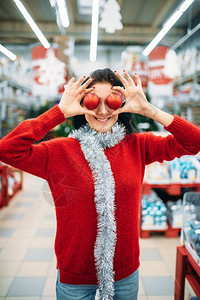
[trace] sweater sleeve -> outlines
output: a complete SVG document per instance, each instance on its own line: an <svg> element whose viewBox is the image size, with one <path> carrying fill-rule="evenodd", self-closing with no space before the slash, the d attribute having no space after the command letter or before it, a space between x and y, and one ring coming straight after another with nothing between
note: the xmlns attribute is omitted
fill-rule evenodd
<svg viewBox="0 0 200 300"><path fill-rule="evenodd" d="M56 126L66 120L64 115L61 111L57 104L55 106L39 116L33 119L28 119L24 121L20 124L11 132L6 136L0 140L0 161L10 165L24 171L44 179L46 178L46 168L48 157L46 142L42 142L38 144L32 144L36 141L41 140L43 136Z"/></svg>
<svg viewBox="0 0 200 300"><path fill-rule="evenodd" d="M170 125L164 128L171 133L166 137L157 136L152 133L146 133L146 140L145 144L146 150L146 164L149 164L155 161L162 162L165 160L172 160L176 157L180 158L181 156L186 155L193 155L197 154L200 150L200 129L196 126L188 121L174 114L174 118Z"/></svg>

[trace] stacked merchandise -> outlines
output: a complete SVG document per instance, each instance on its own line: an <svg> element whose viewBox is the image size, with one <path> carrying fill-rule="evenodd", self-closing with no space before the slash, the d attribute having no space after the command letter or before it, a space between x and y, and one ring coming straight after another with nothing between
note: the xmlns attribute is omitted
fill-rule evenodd
<svg viewBox="0 0 200 300"><path fill-rule="evenodd" d="M200 182L200 166L199 162L196 157L190 156L183 156L180 158L175 158L173 161L167 162L169 170L169 176L172 181L172 182L176 181L184 183L189 182Z"/></svg>
<svg viewBox="0 0 200 300"><path fill-rule="evenodd" d="M144 182L151 184L169 184L170 182L169 172L168 167L166 162L161 163L157 162L155 162L146 166L144 178Z"/></svg>
<svg viewBox="0 0 200 300"><path fill-rule="evenodd" d="M199 159L195 156L189 156L185 155L187 156L183 156L180 158L175 158L174 160L170 161L165 161L161 163L156 162L151 164L146 167L144 181L151 184L153 183L155 184L159 184L188 183L199 183L200 181L200 164Z"/></svg>
<svg viewBox="0 0 200 300"><path fill-rule="evenodd" d="M146 166L145 172L144 181L150 184L164 184L183 183L181 184L190 183L200 183L200 154L196 155L197 156L186 155L179 158L175 158L174 160L170 161L164 161L163 163L157 162L151 164ZM169 134L165 132L152 132L153 134L162 136L166 136Z"/></svg>
<svg viewBox="0 0 200 300"><path fill-rule="evenodd" d="M163 230L167 229L167 217L166 215L167 209L164 203L163 202L157 195L153 190L151 194L152 195L144 195L142 199L142 222L141 229L144 230Z"/></svg>
<svg viewBox="0 0 200 300"><path fill-rule="evenodd" d="M181 228L182 226L182 220L183 216L182 211L182 201L180 198L177 202L169 201L167 203L167 217L173 229L174 228Z"/></svg>
<svg viewBox="0 0 200 300"><path fill-rule="evenodd" d="M179 51L178 57L181 68L181 77L188 76L192 76L195 72L199 72L200 70L200 53L199 48L195 46L191 46L191 47L181 51L180 53Z"/></svg>
<svg viewBox="0 0 200 300"><path fill-rule="evenodd" d="M144 230L164 230L168 228L167 220L169 221L172 228L181 228L182 226L182 220L183 216L182 211L182 201L180 198L177 202L169 201L165 204L158 196L153 189L151 195L144 195L142 199L142 224L141 229Z"/></svg>
<svg viewBox="0 0 200 300"><path fill-rule="evenodd" d="M192 47L185 50L186 51L181 51L178 55L179 62L181 67L181 73L180 80L177 82L178 88L180 92L187 89L188 91L188 100L195 101L199 101L199 94L195 94L195 90L199 91L200 87L199 83L198 85L199 80L198 79L200 75L200 53L199 49L195 47Z"/></svg>
<svg viewBox="0 0 200 300"><path fill-rule="evenodd" d="M177 87L174 93L174 96L170 99L172 99L174 103L181 103L181 104L190 102L194 104L200 101L200 84L192 82L186 82ZM175 87L176 87L177 83L174 83Z"/></svg>

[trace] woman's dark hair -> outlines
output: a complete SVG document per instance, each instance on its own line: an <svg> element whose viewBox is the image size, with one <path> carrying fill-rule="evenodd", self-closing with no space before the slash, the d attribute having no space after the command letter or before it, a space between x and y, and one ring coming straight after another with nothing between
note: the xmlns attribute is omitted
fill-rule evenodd
<svg viewBox="0 0 200 300"><path fill-rule="evenodd" d="M98 69L92 72L90 75L93 79L88 88L94 84L98 82L108 82L112 84L112 86L119 86L124 87L122 83L112 70L108 68L104 68L106 69ZM132 114L130 113L120 113L118 116L118 120L117 120L119 123L123 123L126 128L127 134L129 134L134 132L138 132L138 130L135 125L132 118ZM79 129L81 126L86 124L87 122L85 118L85 115L78 115L73 117L73 123L74 129ZM89 77L87 77L82 84L86 81Z"/></svg>

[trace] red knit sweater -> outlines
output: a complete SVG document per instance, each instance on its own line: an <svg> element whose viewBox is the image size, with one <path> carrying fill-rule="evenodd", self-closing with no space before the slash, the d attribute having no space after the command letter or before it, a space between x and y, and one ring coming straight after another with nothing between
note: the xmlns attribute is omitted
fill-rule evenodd
<svg viewBox="0 0 200 300"><path fill-rule="evenodd" d="M0 160L15 167L47 180L53 196L56 209L57 227L55 246L55 251L57 258L57 266L60 270L60 282L71 284L97 284L94 256L94 247L97 231L97 215L94 200L94 183L91 170L83 154L78 141L72 137L64 138L58 138L33 145L34 141L41 140L43 136L57 125L65 121L65 117L57 105L35 119L25 120L15 129L0 141ZM117 227L117 240L114 259L115 280L120 280L128 276L138 268L139 264L139 211L143 178L145 165L156 161L171 160L186 154L193 155L200 151L200 129L174 114L174 119L170 125L164 128L172 133L166 137L156 136L151 133L134 133L126 136L120 143L113 147L104 150L111 166L115 182L115 202L116 208L115 215Z"/></svg>

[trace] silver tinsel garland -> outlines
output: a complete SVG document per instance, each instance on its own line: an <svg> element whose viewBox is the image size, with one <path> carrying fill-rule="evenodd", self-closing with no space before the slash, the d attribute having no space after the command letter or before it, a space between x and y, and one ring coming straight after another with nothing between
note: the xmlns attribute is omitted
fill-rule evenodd
<svg viewBox="0 0 200 300"><path fill-rule="evenodd" d="M94 199L98 216L97 225L97 235L94 250L95 263L97 272L98 284L100 300L107 300L113 299L114 293L114 277L113 262L117 237L116 231L115 210L115 183L110 164L104 152L104 148L109 148L114 146L121 142L126 134L126 130L124 125L117 122L112 126L112 130L105 133L98 132L91 128L88 123L77 130L75 130L68 136L76 139L80 142L83 153L90 166L94 178L95 198Z"/></svg>

